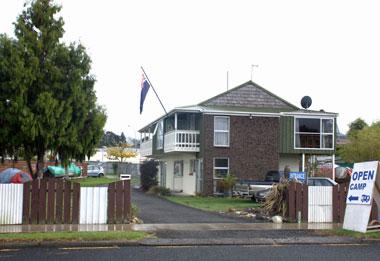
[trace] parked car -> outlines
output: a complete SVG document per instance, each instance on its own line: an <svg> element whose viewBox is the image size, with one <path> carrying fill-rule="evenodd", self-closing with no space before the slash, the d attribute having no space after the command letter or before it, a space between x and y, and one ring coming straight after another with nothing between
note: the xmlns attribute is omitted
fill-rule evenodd
<svg viewBox="0 0 380 261"><path fill-rule="evenodd" d="M49 166L44 169L44 175L46 175L48 177L65 177L66 175L66 171L64 167L62 166ZM67 168L68 174L69 177L78 176L80 176L82 171L81 172L81 168L77 166L73 163L70 163Z"/></svg>
<svg viewBox="0 0 380 261"><path fill-rule="evenodd" d="M104 176L104 170L102 166L100 165L88 165L87 171L87 175L93 177L100 177Z"/></svg>
<svg viewBox="0 0 380 261"><path fill-rule="evenodd" d="M237 195L243 197L249 197L253 199L251 200L255 200L255 195L257 192L269 189L275 184L279 182L284 176L284 174L282 171L272 170L266 173L264 181L242 180L236 183L233 191L234 195Z"/></svg>
<svg viewBox="0 0 380 261"><path fill-rule="evenodd" d="M311 177L307 179L308 186L334 186L338 184L333 180L329 178L323 177ZM271 191L271 188L267 188L267 189L256 191L251 199L257 202L261 202L265 201L265 200Z"/></svg>
<svg viewBox="0 0 380 261"><path fill-rule="evenodd" d="M257 202L264 202L267 197L272 190L272 188L269 188L255 192L253 198L252 196L252 200L256 201Z"/></svg>
<svg viewBox="0 0 380 261"><path fill-rule="evenodd" d="M329 178L323 177L310 177L309 179L308 177L307 184L310 186L333 186L337 185L337 182Z"/></svg>

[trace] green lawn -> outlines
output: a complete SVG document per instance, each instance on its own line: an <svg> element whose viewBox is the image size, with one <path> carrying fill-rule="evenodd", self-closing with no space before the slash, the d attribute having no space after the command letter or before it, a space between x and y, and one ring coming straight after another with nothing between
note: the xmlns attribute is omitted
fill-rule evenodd
<svg viewBox="0 0 380 261"><path fill-rule="evenodd" d="M356 232L348 230L342 229L334 229L332 230L325 230L321 232L324 234L331 235L342 236L358 238L367 238L380 239L380 233L379 231L375 232L370 232L364 233Z"/></svg>
<svg viewBox="0 0 380 261"><path fill-rule="evenodd" d="M260 203L255 203L250 200L237 198L232 198L210 197L188 196L167 196L166 199L173 202L191 207L208 211L219 212L227 212L231 209L240 210L248 208L260 208Z"/></svg>
<svg viewBox="0 0 380 261"><path fill-rule="evenodd" d="M81 187L91 187L95 186L108 184L114 182L119 181L119 178L117 177L110 178L104 177L86 177L88 178L78 179L74 179L71 181L80 183Z"/></svg>
<svg viewBox="0 0 380 261"><path fill-rule="evenodd" d="M42 232L20 233L8 233L0 234L0 242L23 241L38 241L36 242L53 240L56 241L71 241L100 240L139 240L147 237L151 237L152 235L144 232L134 231L120 231L98 232L70 232L67 231L63 232Z"/></svg>

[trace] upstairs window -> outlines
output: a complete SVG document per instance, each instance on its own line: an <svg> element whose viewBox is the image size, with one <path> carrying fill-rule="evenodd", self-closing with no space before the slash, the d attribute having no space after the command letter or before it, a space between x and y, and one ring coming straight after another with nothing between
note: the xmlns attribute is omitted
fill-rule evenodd
<svg viewBox="0 0 380 261"><path fill-rule="evenodd" d="M157 138L156 149L162 149L163 147L163 141L164 137L163 128L163 121L161 121L157 123Z"/></svg>
<svg viewBox="0 0 380 261"><path fill-rule="evenodd" d="M300 149L334 149L334 119L306 118L295 118L295 148Z"/></svg>
<svg viewBox="0 0 380 261"><path fill-rule="evenodd" d="M227 147L229 146L229 138L230 122L230 118L225 116L215 116L214 119L214 146L218 146Z"/></svg>

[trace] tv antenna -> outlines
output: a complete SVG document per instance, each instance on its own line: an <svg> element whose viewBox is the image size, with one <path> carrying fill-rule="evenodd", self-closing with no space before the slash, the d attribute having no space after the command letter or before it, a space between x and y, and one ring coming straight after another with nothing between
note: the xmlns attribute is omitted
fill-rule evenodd
<svg viewBox="0 0 380 261"><path fill-rule="evenodd" d="M253 64L251 66L251 82L253 78L253 73L254 67L259 67L259 65Z"/></svg>

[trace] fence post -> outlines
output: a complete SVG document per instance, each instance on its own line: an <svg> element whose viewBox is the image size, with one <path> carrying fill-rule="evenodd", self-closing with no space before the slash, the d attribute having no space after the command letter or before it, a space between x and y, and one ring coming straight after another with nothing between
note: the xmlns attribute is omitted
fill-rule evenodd
<svg viewBox="0 0 380 261"><path fill-rule="evenodd" d="M31 199L30 190L31 182L26 182L28 183L24 183L23 192L23 214L22 223L25 224L29 224L30 222L30 209Z"/></svg>
<svg viewBox="0 0 380 261"><path fill-rule="evenodd" d="M78 183L73 183L73 191L72 195L73 197L72 216L72 223L75 224L79 224L79 220L80 210L79 212L80 206L80 184Z"/></svg>
<svg viewBox="0 0 380 261"><path fill-rule="evenodd" d="M48 190L48 206L47 223L49 224L53 224L55 219L54 212L55 206L56 192L55 194L56 184L56 180L52 178L48 179L47 178L48 184L47 188Z"/></svg>
<svg viewBox="0 0 380 261"><path fill-rule="evenodd" d="M110 183L108 186L108 201L107 218L107 223L111 224L115 223L115 218L114 214L115 210L115 183Z"/></svg>
<svg viewBox="0 0 380 261"><path fill-rule="evenodd" d="M46 180L42 179L43 180L39 180L40 185L39 189L38 216L38 224L45 224L46 222L46 198L47 184Z"/></svg>
<svg viewBox="0 0 380 261"><path fill-rule="evenodd" d="M131 216L131 193L130 184L130 180L125 180L124 182L123 180L124 194L124 223L126 223L130 220Z"/></svg>
<svg viewBox="0 0 380 261"><path fill-rule="evenodd" d="M302 198L303 202L302 207L302 219L304 222L308 222L308 190L308 185L306 184L302 184L302 193L303 191Z"/></svg>
<svg viewBox="0 0 380 261"><path fill-rule="evenodd" d="M292 182L291 182L288 188L289 198L288 203L289 215L289 219L293 221L296 220L296 209L295 188L295 184Z"/></svg>
<svg viewBox="0 0 380 261"><path fill-rule="evenodd" d="M116 217L115 219L116 223L122 223L123 221L123 215L122 217L123 212L123 208L124 204L123 203L124 199L123 190L123 181L120 181L116 182Z"/></svg>
<svg viewBox="0 0 380 261"><path fill-rule="evenodd" d="M56 200L55 211L56 209L55 222L57 224L61 224L63 220L62 218L63 210L63 181L59 180L56 185Z"/></svg>
<svg viewBox="0 0 380 261"><path fill-rule="evenodd" d="M32 186L31 205L31 224L38 224L38 219L39 201L39 180L33 180L32 182Z"/></svg>

